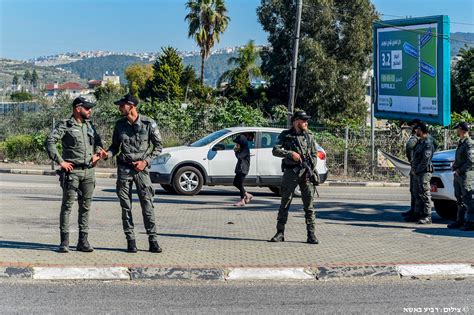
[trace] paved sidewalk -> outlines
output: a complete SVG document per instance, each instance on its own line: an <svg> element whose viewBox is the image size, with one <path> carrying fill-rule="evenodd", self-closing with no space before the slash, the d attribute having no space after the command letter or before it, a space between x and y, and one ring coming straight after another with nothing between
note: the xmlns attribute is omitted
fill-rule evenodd
<svg viewBox="0 0 474 315"><path fill-rule="evenodd" d="M195 268L256 267L303 267L307 268L347 266L390 266L403 264L463 263L474 264L474 233L446 229L446 222L435 216L435 225L423 226L402 222L400 212L405 211L409 196L407 188L335 187L320 187L321 198L314 201L318 210L317 233L322 243L316 246L305 244L306 234L303 214L300 200L296 200L291 210L284 243L270 243L266 241L275 233L275 222L279 200L265 189L255 189L255 201L247 207L237 208L232 206L237 194L231 189L208 189L203 194L190 197L170 195L160 190L155 200L160 243L164 249L163 254L152 254L147 251L148 246L136 195L134 197L134 215L139 253L131 254L124 252L126 244L121 225L121 213L115 192L113 179L98 179L91 215L90 242L97 249L92 253L81 253L73 250L67 254L56 253L59 238L58 217L61 198L56 178L44 176L28 176L29 185L14 180L26 177L0 173L0 187L2 191L0 231L0 266L103 266ZM74 246L77 239L76 217L78 211L74 208L71 219L71 240Z"/></svg>

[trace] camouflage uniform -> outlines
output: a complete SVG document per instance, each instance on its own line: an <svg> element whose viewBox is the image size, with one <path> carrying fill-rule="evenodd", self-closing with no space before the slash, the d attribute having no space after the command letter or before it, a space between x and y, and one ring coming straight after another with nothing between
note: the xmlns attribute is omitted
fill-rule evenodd
<svg viewBox="0 0 474 315"><path fill-rule="evenodd" d="M431 213L432 205L430 188L431 190L430 182L433 170L432 159L435 149L433 140L429 135L425 138L419 140L413 153L413 156L411 172L414 178L416 198L415 207L415 217L423 219L427 218L431 219Z"/></svg>
<svg viewBox="0 0 474 315"><path fill-rule="evenodd" d="M277 221L277 231L283 231L288 218L288 213L295 188L299 185L301 191L306 223L308 232L315 232L315 211L313 208L313 200L316 188L310 181L306 170L302 168L301 163L292 159L292 153L295 152L304 157L310 156L315 167L317 162L316 153L317 155L316 143L310 131L306 132L298 133L294 128L284 131L279 135L277 143L273 149L273 155L277 157L283 158L282 163L282 168L284 172L281 185L281 203L278 214Z"/></svg>
<svg viewBox="0 0 474 315"><path fill-rule="evenodd" d="M413 152L417 144L418 140L418 139L415 133L412 133L412 134L407 141L405 146L406 150L406 156L411 165L413 158ZM410 175L410 193L411 195L410 214L414 213L415 209L416 200L415 185L415 176L411 174Z"/></svg>
<svg viewBox="0 0 474 315"><path fill-rule="evenodd" d="M473 141L468 136L460 140L456 150L455 161L453 165L453 171L456 171L459 175L455 174L454 179L454 184L455 194L457 201L458 209L457 218L457 222L466 224L467 225L474 225L474 198L473 200L474 188L472 184L474 177L474 165L473 161L474 147Z"/></svg>
<svg viewBox="0 0 474 315"><path fill-rule="evenodd" d="M93 155L101 150L103 146L101 139L95 128L91 122L87 120L82 123L78 123L72 116L70 119L59 122L54 130L50 133L45 142L46 151L51 159L59 164L66 161L74 164L74 169L68 173L63 172L60 179L62 184L63 195L60 216L60 231L63 233L69 233L69 219L73 203L76 195L78 195L79 211L78 223L80 232L88 233L88 224L91 202L95 185L95 169L91 163ZM60 142L62 146L62 154L58 153L57 144Z"/></svg>
<svg viewBox="0 0 474 315"><path fill-rule="evenodd" d="M114 156L118 154L117 161L118 166L116 191L119 198L122 211L122 219L123 227L127 240L135 240L133 217L132 216L132 187L134 181L137 189L142 211L145 228L150 241L156 241L157 237L153 202L154 190L150 177L149 172L147 168L140 172L135 170L132 162L144 160L150 166L152 160L158 156L162 150L162 143L160 133L155 121L143 115L139 115L138 119L132 125L126 117L121 119L116 122L113 134L112 143L108 150L110 155Z"/></svg>

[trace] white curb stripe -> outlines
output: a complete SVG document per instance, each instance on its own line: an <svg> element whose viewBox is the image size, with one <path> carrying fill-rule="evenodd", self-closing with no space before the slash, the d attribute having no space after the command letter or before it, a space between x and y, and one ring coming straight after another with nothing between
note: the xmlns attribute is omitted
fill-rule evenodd
<svg viewBox="0 0 474 315"><path fill-rule="evenodd" d="M128 268L122 267L96 268L92 267L90 268L86 268L65 267L61 268L55 267L33 267L33 279L48 280L130 280L130 276Z"/></svg>
<svg viewBox="0 0 474 315"><path fill-rule="evenodd" d="M303 268L231 268L225 280L304 280L315 279L315 277L305 272Z"/></svg>
<svg viewBox="0 0 474 315"><path fill-rule="evenodd" d="M401 276L439 276L461 275L470 276L474 276L474 269L471 265L467 264L428 264L424 265L400 265L396 267L397 270Z"/></svg>

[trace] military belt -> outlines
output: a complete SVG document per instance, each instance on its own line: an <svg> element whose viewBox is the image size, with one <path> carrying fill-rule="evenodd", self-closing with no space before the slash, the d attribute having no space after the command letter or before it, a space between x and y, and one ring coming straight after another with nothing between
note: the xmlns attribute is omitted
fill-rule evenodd
<svg viewBox="0 0 474 315"><path fill-rule="evenodd" d="M74 164L74 169L84 170L87 169L93 168L94 166L90 164L85 165L83 164Z"/></svg>

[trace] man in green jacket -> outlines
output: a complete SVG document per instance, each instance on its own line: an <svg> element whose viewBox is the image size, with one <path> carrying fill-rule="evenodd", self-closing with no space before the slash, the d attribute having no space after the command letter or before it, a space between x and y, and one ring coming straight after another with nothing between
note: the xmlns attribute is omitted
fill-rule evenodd
<svg viewBox="0 0 474 315"><path fill-rule="evenodd" d="M407 221L412 222L416 222L419 224L431 224L432 222L431 212L432 206L430 181L432 176L433 169L432 160L433 154L436 149L433 139L429 134L427 125L421 121L415 128L419 140L413 152L413 159L411 165L411 174L414 178L416 198L415 209L414 215L406 218Z"/></svg>
<svg viewBox="0 0 474 315"><path fill-rule="evenodd" d="M474 177L474 150L474 144L469 135L469 127L466 122L462 122L456 125L457 133L460 139L456 150L455 161L453 165L454 179L454 186L458 209L456 221L448 225L448 228L455 229L460 228L460 230L469 231L474 231L474 201L473 197L474 191L473 183Z"/></svg>
<svg viewBox="0 0 474 315"><path fill-rule="evenodd" d="M73 113L71 117L58 123L54 130L50 133L45 142L46 151L51 159L62 167L59 172L63 193L60 217L60 235L61 241L58 252L65 253L69 252L69 220L71 209L77 194L79 206L78 222L79 226L79 238L76 250L84 252L92 252L93 250L88 241L89 215L93 193L95 186L95 166L100 157L105 157L106 153L103 149L103 145L100 137L90 119L92 108L96 105L79 96L73 102ZM62 144L62 153L58 153L57 144Z"/></svg>
<svg viewBox="0 0 474 315"><path fill-rule="evenodd" d="M287 222L289 209L295 188L299 185L301 191L307 231L307 243L312 244L319 244L319 240L315 237L315 211L313 208L313 200L316 189L314 185L318 183L316 167L317 160L316 156L317 152L316 143L314 138L308 127L308 120L311 118L303 111L296 111L292 117L292 128L284 131L279 135L277 144L273 147L273 155L282 158L282 168L284 172L281 185L281 202L277 219L277 232L270 242L282 242L285 240L284 236L285 226ZM306 168L305 164L310 166L311 169Z"/></svg>
<svg viewBox="0 0 474 315"><path fill-rule="evenodd" d="M411 129L411 134L405 145L406 153L407 160L412 164L413 157L413 153L418 142L418 138L416 134L415 126L422 121L418 119L413 119L409 125L410 131ZM415 188L415 179L414 175L410 174L410 193L411 197L410 210L401 214L403 217L408 218L414 216L415 210L416 197Z"/></svg>
<svg viewBox="0 0 474 315"><path fill-rule="evenodd" d="M159 156L162 150L162 144L160 132L155 121L137 112L138 99L131 94L127 94L116 102L123 117L116 122L111 145L108 150L109 157L117 156L118 171L117 172L117 194L120 200L120 204L122 208L122 220L124 232L127 240L127 252L136 253L137 249L135 238L133 217L132 216L132 186L135 182L142 210L143 218L145 227L149 240L149 251L155 253L160 253L162 250L157 241L157 235L153 202L154 190L148 169L152 160Z"/></svg>

